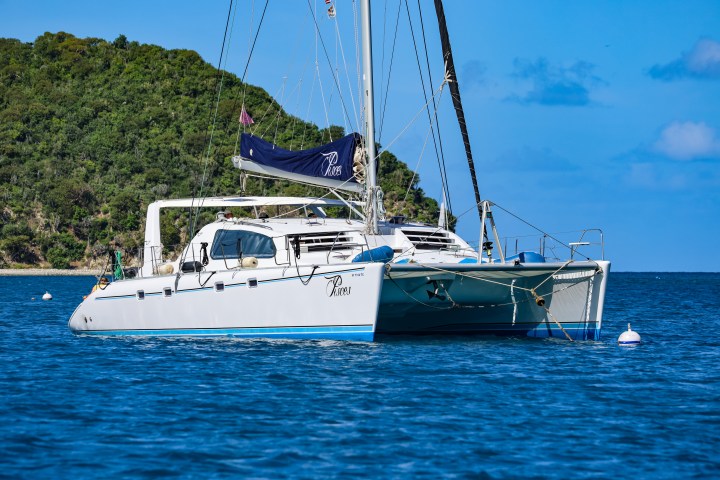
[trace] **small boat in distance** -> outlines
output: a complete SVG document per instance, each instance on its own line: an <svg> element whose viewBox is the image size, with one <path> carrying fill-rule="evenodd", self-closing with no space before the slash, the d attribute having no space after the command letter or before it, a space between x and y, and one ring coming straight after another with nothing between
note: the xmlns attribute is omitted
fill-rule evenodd
<svg viewBox="0 0 720 480"><path fill-rule="evenodd" d="M240 154L232 159L234 166L244 171L325 187L339 199L307 197L214 197L157 201L148 206L142 264L133 278L118 279L95 290L78 306L68 324L74 333L100 335L206 336L372 340L379 334L483 334L596 340L600 337L604 299L610 263L602 259L575 260L576 248L587 243L584 237L568 247L569 259L551 261L540 252L522 251L506 257L494 222L491 202L480 198L466 141L480 219L480 244L476 249L448 228L442 217L435 226L411 221L401 216L386 218L378 182L374 132L372 59L369 0L362 0L364 135L354 133L327 145L291 152L249 134L241 135ZM176 258L165 258L160 231L160 210L168 208L211 208L218 211L215 221L202 227ZM444 47L447 64L446 83L456 82L448 45ZM338 192L361 194L361 201L344 199ZM447 33L440 7L441 31Z"/></svg>

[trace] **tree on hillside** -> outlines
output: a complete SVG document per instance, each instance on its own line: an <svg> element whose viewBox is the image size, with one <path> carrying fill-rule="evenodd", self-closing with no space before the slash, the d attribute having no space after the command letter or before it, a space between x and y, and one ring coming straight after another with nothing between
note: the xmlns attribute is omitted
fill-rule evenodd
<svg viewBox="0 0 720 480"><path fill-rule="evenodd" d="M217 71L195 52L187 50L169 50L128 40L123 34L111 42L96 38L79 38L64 32L42 34L31 44L12 39L0 39L0 197L2 201L0 237L0 258L7 264L35 264L47 262L60 267L89 260L108 248L121 248L133 254L142 243L143 211L152 200L198 195L208 143L208 112L216 99ZM228 160L233 152L242 92L249 110L269 113L263 118L256 118L257 133L267 132L267 139L287 149L308 148L343 136L342 127L319 128L287 114L267 92L257 87L242 84L236 76L226 72L219 108L219 127L215 133L204 194L231 195L239 192L238 173ZM437 220L437 202L426 197L405 165L387 151L381 157L382 186L386 192L388 211L427 221ZM319 194L324 191L280 181L255 180L248 182L248 195ZM175 217L163 220L163 231L179 242L188 221ZM6 229L9 222L21 227Z"/></svg>

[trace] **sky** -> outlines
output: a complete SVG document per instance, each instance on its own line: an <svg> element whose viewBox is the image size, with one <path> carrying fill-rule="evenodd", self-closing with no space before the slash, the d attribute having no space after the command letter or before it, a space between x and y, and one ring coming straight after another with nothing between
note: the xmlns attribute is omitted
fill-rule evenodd
<svg viewBox="0 0 720 480"><path fill-rule="evenodd" d="M583 229L603 229L605 259L612 261L614 271L720 271L720 256L712 253L720 233L720 4L715 0L633 2L610 0L600 2L445 0L445 10L482 198L492 201L500 235L509 250L539 247L539 235L528 224L562 240L577 241ZM248 63L246 80L267 90L290 113L323 126L331 123L357 130L358 116L354 3L350 0L335 0L336 18L328 18L324 0L269 2L249 65L248 52L266 2L259 0L240 0L232 16L230 41L222 66L241 77ZM228 1L23 1L0 0L0 36L30 42L46 31L112 40L121 34L138 42L198 51L211 64L218 65L228 11ZM372 3L377 131L380 143L418 172L424 192L440 200L442 190L416 61L413 39L423 44L416 0L409 0L412 32L403 0ZM459 216L458 234L477 243L479 223L463 147L446 88L439 89L444 70L432 1L420 0L436 101L453 212ZM585 239L592 243L583 253L598 257L598 231L589 231ZM317 28L308 12L317 10ZM326 47L315 40L319 29ZM330 70L338 72L336 88Z"/></svg>

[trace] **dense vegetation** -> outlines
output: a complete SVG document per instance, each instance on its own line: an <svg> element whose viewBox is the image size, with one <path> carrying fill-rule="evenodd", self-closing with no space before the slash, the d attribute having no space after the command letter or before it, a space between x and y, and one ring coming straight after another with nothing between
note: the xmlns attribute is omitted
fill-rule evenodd
<svg viewBox="0 0 720 480"><path fill-rule="evenodd" d="M152 200L200 195L230 195L239 193L239 173L229 162L234 149L243 90L247 109L256 119L259 132L270 131L270 140L286 148L297 148L301 141L307 148L343 134L340 126L323 130L289 115L261 88L242 84L236 76L225 73L222 95L218 104L218 121L206 172L204 167L209 143L209 127L218 84L216 70L192 50L172 50L131 42L122 35L112 42L94 38L81 39L63 32L43 34L32 43L0 38L0 267L49 264L60 269L103 261L108 248L117 248L132 254L142 244L144 209ZM424 195L415 178L407 202L403 201L413 173L390 152L381 154L381 183L389 212L428 222L437 221L438 203ZM246 192L250 195L305 195L324 192L284 182L249 179ZM176 214L162 217L163 237L179 243L185 239L187 216Z"/></svg>

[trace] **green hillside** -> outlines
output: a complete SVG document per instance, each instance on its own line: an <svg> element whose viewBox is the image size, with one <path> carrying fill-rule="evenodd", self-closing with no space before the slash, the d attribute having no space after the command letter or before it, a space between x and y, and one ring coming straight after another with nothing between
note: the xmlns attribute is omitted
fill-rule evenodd
<svg viewBox="0 0 720 480"><path fill-rule="evenodd" d="M123 250L131 257L143 243L144 209L153 200L198 195L231 195L240 193L239 173L231 163L237 131L243 85L235 75L225 73L223 92L218 105L219 116L203 192L199 192L208 148L208 132L217 89L217 70L192 50L172 50L131 42L122 35L112 42L94 38L81 39L62 32L56 34L46 33L30 43L0 38L0 267L20 267L24 265L51 265L58 268L96 265L104 260L109 247ZM270 132L265 138L291 150L319 145L343 133L340 127L324 130L285 113L262 88L247 85L245 106L258 123L257 132ZM427 222L437 222L438 204L417 188L417 177L406 203L402 201L413 173L389 152L382 153L380 172L388 212ZM324 191L276 181L249 179L246 195L297 195L320 194ZM185 240L187 220L185 215L163 217L163 233L172 243Z"/></svg>

